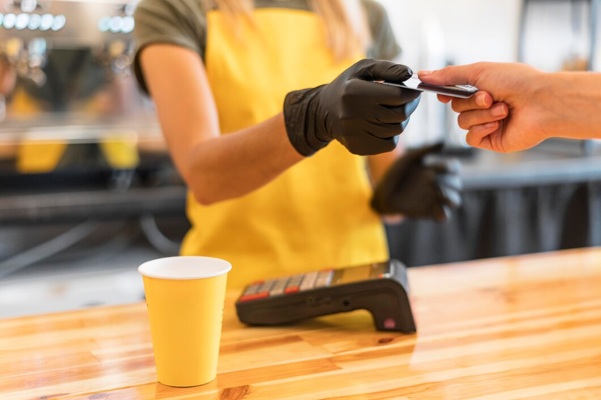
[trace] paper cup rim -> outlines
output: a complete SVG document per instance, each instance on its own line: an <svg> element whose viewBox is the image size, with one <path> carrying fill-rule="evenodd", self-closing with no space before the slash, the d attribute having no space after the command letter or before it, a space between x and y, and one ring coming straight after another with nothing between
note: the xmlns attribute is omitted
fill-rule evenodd
<svg viewBox="0 0 601 400"><path fill-rule="evenodd" d="M138 267L138 271L141 275L152 278L175 280L181 280L202 279L214 277L228 273L232 268L231 263L223 259L213 257L201 256L172 256L153 259L143 263Z"/></svg>

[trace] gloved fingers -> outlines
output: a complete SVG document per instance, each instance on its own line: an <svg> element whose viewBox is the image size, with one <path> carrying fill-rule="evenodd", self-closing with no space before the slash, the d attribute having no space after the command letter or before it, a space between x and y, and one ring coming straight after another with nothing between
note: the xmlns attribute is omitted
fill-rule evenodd
<svg viewBox="0 0 601 400"><path fill-rule="evenodd" d="M445 161L445 163L447 172L454 174L458 174L459 173L461 168L461 164L459 160L455 159L449 159Z"/></svg>
<svg viewBox="0 0 601 400"><path fill-rule="evenodd" d="M397 64L389 61L383 60L364 59L359 61L352 66L353 70L351 73L351 77L355 77L367 80L381 80L399 83L409 79L413 74L411 68L401 64Z"/></svg>
<svg viewBox="0 0 601 400"><path fill-rule="evenodd" d="M396 95L401 104L412 101L413 100L421 97L421 92L419 91L409 89L405 89L400 87L387 85L380 85L383 86L389 86L392 88L396 91Z"/></svg>
<svg viewBox="0 0 601 400"><path fill-rule="evenodd" d="M458 175L454 174L442 174L438 173L436 179L439 185L442 186L448 187L457 191L461 191L463 188L463 183L461 179Z"/></svg>
<svg viewBox="0 0 601 400"><path fill-rule="evenodd" d="M434 219L439 222L446 222L450 219L452 212L451 208L449 206L445 205L437 205L434 209L432 213Z"/></svg>
<svg viewBox="0 0 601 400"><path fill-rule="evenodd" d="M384 152L389 152L395 149L398 143L398 134L388 137L379 137L372 135L367 135L364 133L357 133L351 132L343 136L338 139L343 146L352 154L364 156L378 154Z"/></svg>
<svg viewBox="0 0 601 400"><path fill-rule="evenodd" d="M419 97L411 101L400 106L390 106L382 105L378 108L377 115L377 120L386 123L400 123L408 119L411 115L417 108L419 104L420 99Z"/></svg>
<svg viewBox="0 0 601 400"><path fill-rule="evenodd" d="M390 123L372 122L354 119L349 119L344 122L343 127L347 127L347 131L346 135L353 134L353 133L363 135L367 137L371 136L375 138L382 139L391 138L400 134L403 130L399 122ZM356 128L360 126L360 129Z"/></svg>
<svg viewBox="0 0 601 400"><path fill-rule="evenodd" d="M400 123L401 129L401 133L404 132L404 131L409 123L410 118L407 118L407 119L403 121Z"/></svg>
<svg viewBox="0 0 601 400"><path fill-rule="evenodd" d="M411 150L412 155L417 158L422 158L426 156L426 155L440 153L444 147L444 143L442 142L437 142L435 143Z"/></svg>
<svg viewBox="0 0 601 400"><path fill-rule="evenodd" d="M439 188L441 199L441 203L450 207L455 208L459 207L462 203L462 197L461 192L451 187L443 186L439 186Z"/></svg>
<svg viewBox="0 0 601 400"><path fill-rule="evenodd" d="M356 128L366 124L372 124L377 127L380 124L386 124L397 125L407 120L419 105L419 98L411 102L398 106L391 106L379 104L371 104L362 99L360 103L355 103L353 107L346 107L339 115L339 121L344 124L353 123L352 128Z"/></svg>
<svg viewBox="0 0 601 400"><path fill-rule="evenodd" d="M446 173L451 174L459 174L461 167L461 163L456 159L443 159L439 156L435 154L427 154L423 161L423 166L434 169L438 172L442 174Z"/></svg>
<svg viewBox="0 0 601 400"><path fill-rule="evenodd" d="M374 104L382 105L399 106L412 101L420 97L421 92L408 90L403 91L399 88L393 86L385 85L375 82L358 78L354 78L346 81L343 89L342 96L343 100L353 104Z"/></svg>
<svg viewBox="0 0 601 400"><path fill-rule="evenodd" d="M383 125L379 124L371 124L374 128L368 132L373 136L380 138L387 138L398 137L403 132L404 128L401 123L391 123Z"/></svg>
<svg viewBox="0 0 601 400"><path fill-rule="evenodd" d="M407 174L409 174L412 168L424 169L421 165L421 159L424 153L423 149L419 149L415 150L411 150L407 151L401 156L397 158L388 170L385 176L394 181L399 180ZM408 119L401 123L401 130L404 130L410 120Z"/></svg>
<svg viewBox="0 0 601 400"><path fill-rule="evenodd" d="M431 145L416 148L412 148L407 151L406 152L397 162L401 162L401 160L405 160L403 162L407 164L413 164L418 163L423 164L422 160L428 155L440 152L444 145L442 142L438 142ZM439 160L431 162L434 164Z"/></svg>

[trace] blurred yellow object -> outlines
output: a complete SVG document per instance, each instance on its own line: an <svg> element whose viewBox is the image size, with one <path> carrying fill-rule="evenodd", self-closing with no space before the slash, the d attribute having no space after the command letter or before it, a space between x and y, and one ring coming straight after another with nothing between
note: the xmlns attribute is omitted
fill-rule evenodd
<svg viewBox="0 0 601 400"><path fill-rule="evenodd" d="M588 58L579 56L572 56L565 59L560 70L565 71L587 71L589 68L589 62Z"/></svg>
<svg viewBox="0 0 601 400"><path fill-rule="evenodd" d="M18 145L17 166L17 170L22 173L45 173L53 171L56 167L67 147L68 143L58 141L54 142L42 141L26 141Z"/></svg>
<svg viewBox="0 0 601 400"><path fill-rule="evenodd" d="M139 156L136 141L130 138L106 138L108 139L101 139L100 146L102 153L110 167L118 169L131 169L136 167L139 163Z"/></svg>

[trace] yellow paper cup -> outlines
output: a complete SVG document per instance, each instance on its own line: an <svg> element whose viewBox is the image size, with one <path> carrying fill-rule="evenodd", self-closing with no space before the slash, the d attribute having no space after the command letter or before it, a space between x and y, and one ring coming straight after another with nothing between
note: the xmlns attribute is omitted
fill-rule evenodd
<svg viewBox="0 0 601 400"><path fill-rule="evenodd" d="M178 387L187 387L205 384L215 379L216 375L221 333L227 274L231 268L231 263L221 259L197 256L177 256L156 259L143 263L138 269L143 279L158 381L163 384Z"/></svg>

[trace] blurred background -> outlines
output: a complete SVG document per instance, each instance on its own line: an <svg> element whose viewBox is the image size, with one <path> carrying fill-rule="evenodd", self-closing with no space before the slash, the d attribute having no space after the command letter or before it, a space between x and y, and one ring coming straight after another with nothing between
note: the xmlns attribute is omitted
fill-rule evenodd
<svg viewBox="0 0 601 400"><path fill-rule="evenodd" d="M179 243L188 226L184 211L185 188L167 156L151 102L139 92L131 72L133 13L137 2L122 0L0 0L0 318L142 300L142 287L136 266L150 258L177 254ZM446 144L445 156L459 158L465 187L464 205L446 225L427 221L410 221L388 226L392 256L413 267L430 264L577 247L601 245L601 149L596 141L550 140L525 153L504 155L475 151L464 144L464 133L456 125L456 115L432 95L425 95L401 141L408 147L443 140ZM601 69L601 45L598 39L598 0L506 0L502 1L447 0L379 0L387 9L403 52L397 61L419 70L480 61L522 61L548 71Z"/></svg>

